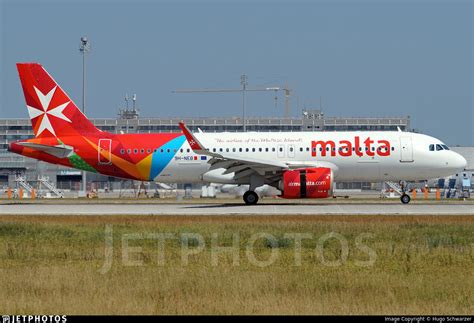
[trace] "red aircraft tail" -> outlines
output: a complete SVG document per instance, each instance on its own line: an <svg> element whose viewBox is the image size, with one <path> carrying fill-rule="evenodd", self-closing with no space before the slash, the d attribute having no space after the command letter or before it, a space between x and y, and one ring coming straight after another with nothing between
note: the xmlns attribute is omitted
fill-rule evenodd
<svg viewBox="0 0 474 323"><path fill-rule="evenodd" d="M79 110L75 104L40 64L34 63L17 63L17 67L23 89L27 107L36 138L53 137L60 138L64 136L85 135L91 135L100 132L84 114Z"/></svg>

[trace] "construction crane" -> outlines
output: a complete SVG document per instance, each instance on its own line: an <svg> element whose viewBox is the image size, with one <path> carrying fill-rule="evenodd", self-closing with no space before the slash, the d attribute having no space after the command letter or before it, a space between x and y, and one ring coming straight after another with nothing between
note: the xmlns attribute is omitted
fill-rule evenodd
<svg viewBox="0 0 474 323"><path fill-rule="evenodd" d="M277 92L280 91L284 91L285 95L285 117L289 117L290 113L290 107L289 100L291 91L286 84L284 88L274 86L276 87L248 88L247 74L241 74L241 88L237 89L229 88L223 88L219 89L215 88L189 89L177 89L171 93L200 93L231 92L242 92L242 121L243 131L246 132L246 116L245 101L246 92L251 91L251 92L262 91L275 91L275 106L277 106L277 99L278 101Z"/></svg>

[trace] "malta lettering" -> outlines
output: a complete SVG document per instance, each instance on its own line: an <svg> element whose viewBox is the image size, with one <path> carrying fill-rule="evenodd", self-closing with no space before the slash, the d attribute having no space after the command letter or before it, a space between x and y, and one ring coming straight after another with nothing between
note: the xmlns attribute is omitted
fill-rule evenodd
<svg viewBox="0 0 474 323"><path fill-rule="evenodd" d="M333 140L325 141L320 140L311 142L311 153L313 158L319 156L324 157L328 155L334 157L337 155L344 157L349 157L354 154L357 156L361 157L365 155L370 156L390 156L391 149L390 142L386 140L377 140L377 143L369 137L362 142L359 136L355 136L354 141L344 140L339 141L338 146Z"/></svg>

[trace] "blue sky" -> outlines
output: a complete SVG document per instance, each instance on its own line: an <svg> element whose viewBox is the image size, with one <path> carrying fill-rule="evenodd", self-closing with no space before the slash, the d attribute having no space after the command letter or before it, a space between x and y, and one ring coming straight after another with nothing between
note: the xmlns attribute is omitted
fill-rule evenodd
<svg viewBox="0 0 474 323"><path fill-rule="evenodd" d="M82 83L82 61L78 50L80 36L85 35L90 39L92 48L88 60L87 116L113 119L123 102L124 93L137 93L142 116L179 117L218 116L241 116L241 97L236 93L196 94L172 94L172 90L179 88L238 88L241 74L246 72L250 86L268 86L287 82L294 91L291 102L292 116L300 116L302 108L318 108L321 96L326 116L412 116L412 126L420 131L437 137L451 145L474 145L473 117L473 1L169 1L1 1L0 118L28 117L15 67L17 61L40 61L80 107ZM247 100L248 116L284 116L284 102L282 94L276 109L272 93L249 93Z"/></svg>

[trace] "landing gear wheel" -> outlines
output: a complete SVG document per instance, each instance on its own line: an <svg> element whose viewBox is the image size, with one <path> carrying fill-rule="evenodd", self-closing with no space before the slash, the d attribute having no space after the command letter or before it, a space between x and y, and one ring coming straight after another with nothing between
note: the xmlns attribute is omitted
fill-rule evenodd
<svg viewBox="0 0 474 323"><path fill-rule="evenodd" d="M409 195L405 194L403 194L400 199L403 204L407 204L409 203L411 199Z"/></svg>
<svg viewBox="0 0 474 323"><path fill-rule="evenodd" d="M243 196L244 202L248 205L253 205L257 204L257 203L259 199L258 194L253 191L247 191Z"/></svg>

